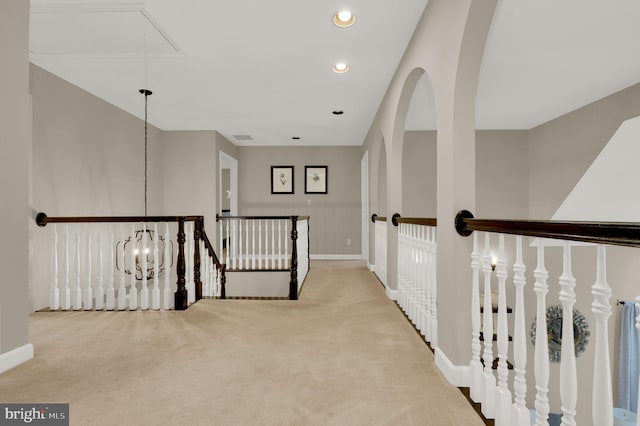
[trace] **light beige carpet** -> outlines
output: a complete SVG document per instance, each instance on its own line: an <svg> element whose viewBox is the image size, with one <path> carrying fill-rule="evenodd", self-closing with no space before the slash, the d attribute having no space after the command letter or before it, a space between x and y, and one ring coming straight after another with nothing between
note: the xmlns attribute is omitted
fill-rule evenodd
<svg viewBox="0 0 640 426"><path fill-rule="evenodd" d="M71 425L480 425L484 424L456 387L449 386L434 364L432 354L393 302L386 297L380 284L361 262L316 262L312 266L299 301L202 300L184 312L57 312L32 314L30 322L31 343L35 346L35 359L0 375L0 402L69 402Z"/></svg>

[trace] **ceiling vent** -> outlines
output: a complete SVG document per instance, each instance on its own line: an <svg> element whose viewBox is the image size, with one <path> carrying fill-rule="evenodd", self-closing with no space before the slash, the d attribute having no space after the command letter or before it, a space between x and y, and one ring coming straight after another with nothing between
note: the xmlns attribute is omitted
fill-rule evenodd
<svg viewBox="0 0 640 426"><path fill-rule="evenodd" d="M111 4L91 3L35 3L31 5L30 40L30 54L37 55L83 57L182 56L182 52L146 11L142 3L115 3Z"/></svg>
<svg viewBox="0 0 640 426"><path fill-rule="evenodd" d="M240 141L249 141L253 140L252 136L239 134L240 135L232 135L235 140Z"/></svg>

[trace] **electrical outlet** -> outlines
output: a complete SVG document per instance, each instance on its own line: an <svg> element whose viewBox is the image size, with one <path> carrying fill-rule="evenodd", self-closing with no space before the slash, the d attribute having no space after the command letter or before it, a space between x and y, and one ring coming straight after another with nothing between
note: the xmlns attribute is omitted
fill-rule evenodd
<svg viewBox="0 0 640 426"><path fill-rule="evenodd" d="M307 199L307 205L310 206L311 206L311 199Z"/></svg>
<svg viewBox="0 0 640 426"><path fill-rule="evenodd" d="M351 238L347 238L346 244L348 245L346 246L351 246Z"/></svg>

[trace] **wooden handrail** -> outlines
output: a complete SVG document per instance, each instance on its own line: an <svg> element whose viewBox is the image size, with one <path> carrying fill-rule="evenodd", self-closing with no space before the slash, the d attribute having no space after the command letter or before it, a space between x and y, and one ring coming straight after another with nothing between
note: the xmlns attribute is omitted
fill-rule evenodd
<svg viewBox="0 0 640 426"><path fill-rule="evenodd" d="M378 216L377 214L373 214L371 217L372 222L381 221L387 221L387 217Z"/></svg>
<svg viewBox="0 0 640 426"><path fill-rule="evenodd" d="M419 225L430 226L437 226L437 219L435 218L427 218L407 217L400 217L396 219L398 223L402 223Z"/></svg>
<svg viewBox="0 0 640 426"><path fill-rule="evenodd" d="M463 236L468 236L474 231L494 232L508 234L514 234L534 237L566 240L600 244L606 244L635 247L640 247L640 223L634 222L551 221L531 220L507 220L485 219L475 219L472 213L466 210L461 210L455 218L455 226L458 233Z"/></svg>
<svg viewBox="0 0 640 426"><path fill-rule="evenodd" d="M67 217L48 217L45 213L41 212L36 215L36 222L39 226L43 227L50 223L105 223L136 222L179 222L180 220L189 221L197 221L204 217L202 216L89 216Z"/></svg>
<svg viewBox="0 0 640 426"><path fill-rule="evenodd" d="M216 213L216 222L221 220L232 219L238 219L261 220L266 220L270 219L277 220L290 220L295 217L297 221L305 220L310 218L310 216L251 216L222 216Z"/></svg>

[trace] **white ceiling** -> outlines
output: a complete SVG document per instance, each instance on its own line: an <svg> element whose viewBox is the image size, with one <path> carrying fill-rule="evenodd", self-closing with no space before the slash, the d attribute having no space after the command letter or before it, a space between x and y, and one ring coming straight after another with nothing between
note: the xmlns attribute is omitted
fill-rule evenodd
<svg viewBox="0 0 640 426"><path fill-rule="evenodd" d="M146 0L142 2L79 0L31 0L31 61L47 70L138 117L143 117L144 99L137 91L144 87L155 92L149 100L149 122L164 130L216 130L238 145L361 145L427 0L328 0L318 1L278 0L263 1L247 0ZM615 4L601 0L537 0L533 2L501 1L495 16L480 77L477 106L478 128L530 128L640 81L640 3L636 0L616 0ZM435 129L433 95L428 82L421 80L415 93L407 122L408 129ZM356 13L356 24L342 30L332 24L333 12L347 7ZM333 63L345 60L352 69L343 75L331 72ZM233 135L251 135L252 141L237 141ZM344 110L344 115L332 115L333 110Z"/></svg>

